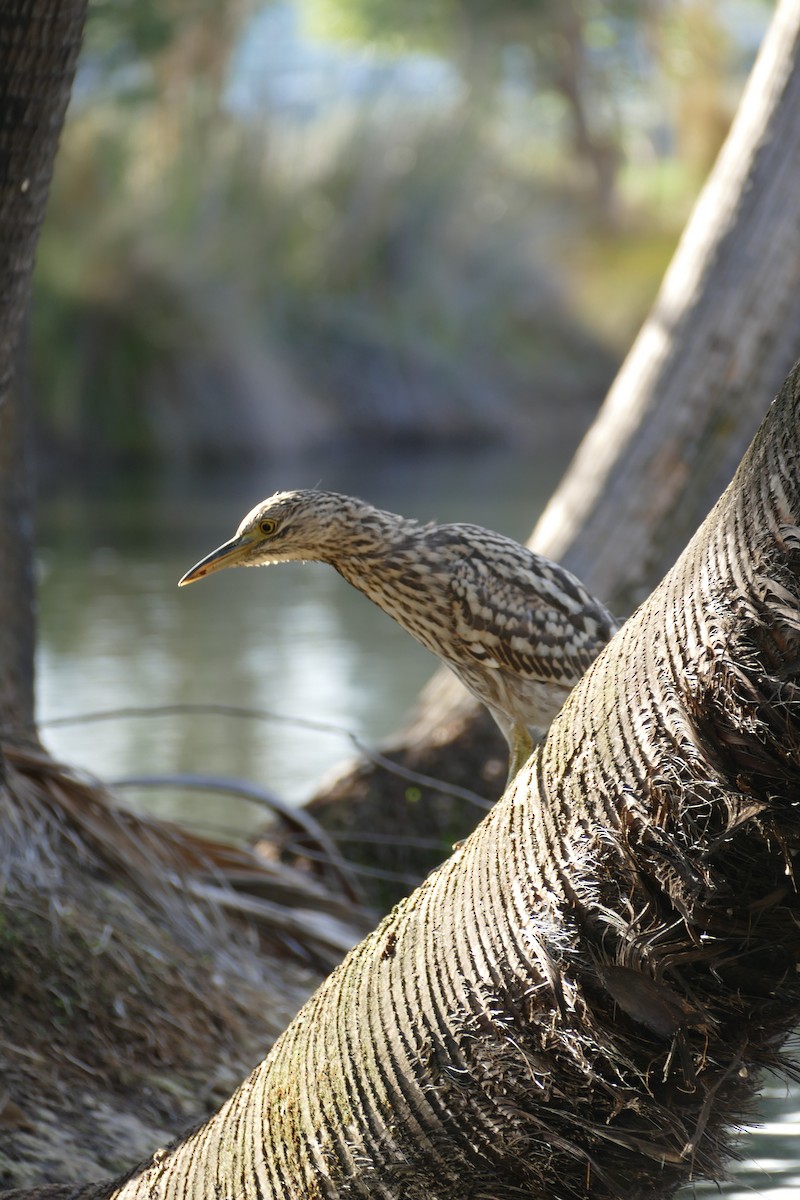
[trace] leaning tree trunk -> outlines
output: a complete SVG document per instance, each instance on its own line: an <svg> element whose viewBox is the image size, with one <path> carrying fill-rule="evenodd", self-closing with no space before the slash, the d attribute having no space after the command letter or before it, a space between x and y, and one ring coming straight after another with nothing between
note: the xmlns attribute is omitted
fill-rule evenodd
<svg viewBox="0 0 800 1200"><path fill-rule="evenodd" d="M775 14L728 137L692 215L651 312L618 375L600 413L531 536L537 551L562 561L596 593L621 611L629 611L667 570L690 534L728 483L769 402L800 352L800 145L800 0L782 0Z"/></svg>
<svg viewBox="0 0 800 1200"><path fill-rule="evenodd" d="M692 1178L719 1177L729 1126L748 1112L761 1068L777 1063L781 1043L800 1015L800 902L795 884L800 828L800 368L798 364L725 495L666 579L610 644L571 695L540 750L465 845L390 915L321 987L266 1059L212 1119L177 1145L158 1152L122 1184L88 1188L80 1195L128 1200L379 1198L392 1200L440 1200L578 1197L607 1200L667 1197Z"/></svg>
<svg viewBox="0 0 800 1200"><path fill-rule="evenodd" d="M730 479L767 406L800 349L800 72L800 0L781 0L729 136L691 218L658 297L595 422L529 541L533 549L561 561L616 612L627 612L665 574L681 546ZM473 826L474 809L436 789L411 785L374 765L358 764L314 797L312 804L317 819L336 830L380 829L395 836L385 848L368 847L372 864L379 849L381 867L403 874L416 870L420 878L438 861L435 853L422 856L405 845L403 836L421 829L449 844ZM440 670L423 693L412 725L395 738L387 754L400 766L477 790L493 800L503 780L504 749L491 721L447 672ZM395 899L404 892L402 882L384 887L384 898Z"/></svg>
<svg viewBox="0 0 800 1200"><path fill-rule="evenodd" d="M16 371L21 333L30 296L35 248L44 214L58 140L68 102L82 35L86 0L5 0L0 25L0 735L5 736L31 736L34 728L33 686L34 622L32 478L30 442L30 410L24 392L24 374Z"/></svg>

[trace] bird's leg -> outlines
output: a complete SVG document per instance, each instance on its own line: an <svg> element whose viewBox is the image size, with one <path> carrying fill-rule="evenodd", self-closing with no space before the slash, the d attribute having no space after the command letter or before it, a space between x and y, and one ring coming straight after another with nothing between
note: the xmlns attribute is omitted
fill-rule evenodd
<svg viewBox="0 0 800 1200"><path fill-rule="evenodd" d="M532 753L533 745L533 740L527 727L516 721L506 735L509 747L509 767L506 788L510 784Z"/></svg>

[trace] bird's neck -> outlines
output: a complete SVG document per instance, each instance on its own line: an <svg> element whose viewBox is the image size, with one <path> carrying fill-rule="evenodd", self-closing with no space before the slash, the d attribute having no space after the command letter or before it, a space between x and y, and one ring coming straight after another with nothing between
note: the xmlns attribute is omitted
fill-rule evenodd
<svg viewBox="0 0 800 1200"><path fill-rule="evenodd" d="M363 505L356 512L344 514L341 527L333 530L333 549L327 560L350 582L358 586L358 576L363 573L390 572L413 558L419 542L429 527L389 512Z"/></svg>
<svg viewBox="0 0 800 1200"><path fill-rule="evenodd" d="M431 575L424 550L425 540L432 527L378 512L376 519L365 532L359 545L352 541L346 554L339 555L331 563L343 578L389 615L408 632L436 653L437 647L429 644L425 628L419 626L418 613L424 595L429 603L436 603L431 587ZM383 516L391 516L391 523L381 524Z"/></svg>

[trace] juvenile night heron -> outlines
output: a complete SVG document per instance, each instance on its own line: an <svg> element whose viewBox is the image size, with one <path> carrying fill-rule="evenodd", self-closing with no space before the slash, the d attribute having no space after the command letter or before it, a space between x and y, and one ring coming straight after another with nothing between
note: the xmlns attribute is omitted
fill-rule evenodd
<svg viewBox="0 0 800 1200"><path fill-rule="evenodd" d="M303 490L277 493L259 504L243 519L234 537L198 562L178 583L182 587L224 567L265 565L293 560L325 561L449 667L460 680L490 711L509 744L509 780L521 768L533 746L532 730L546 728L575 684L619 626L617 621L567 570L507 537L472 524L423 524L376 508L350 496L321 491Z"/></svg>

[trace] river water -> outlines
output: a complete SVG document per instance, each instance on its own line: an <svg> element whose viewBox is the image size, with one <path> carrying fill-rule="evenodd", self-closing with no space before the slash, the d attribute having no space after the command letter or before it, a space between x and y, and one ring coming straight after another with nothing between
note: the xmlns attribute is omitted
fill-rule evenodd
<svg viewBox="0 0 800 1200"><path fill-rule="evenodd" d="M424 519L472 521L524 539L563 469L566 453L540 462L487 452L294 462L260 472L207 479L201 487L191 478L113 478L84 491L73 485L45 497L40 506L40 613L37 704L46 743L54 754L107 780L189 773L242 778L300 803L324 775L353 753L346 731L371 744L394 731L435 666L434 660L328 567L291 563L272 570L227 571L179 592L176 581L194 562L232 534L241 516L259 499L280 488L315 486L358 494L383 507ZM763 1094L760 1130L744 1135L741 1161L722 1190L697 1188L697 1195L719 1195L725 1200L799 1200L800 1192L800 1092L776 1081ZM264 820L262 808L226 795L125 787L125 802L213 833L247 835ZM197 704L259 710L261 718L196 712ZM128 713L98 722L84 720L86 715L124 709Z"/></svg>

